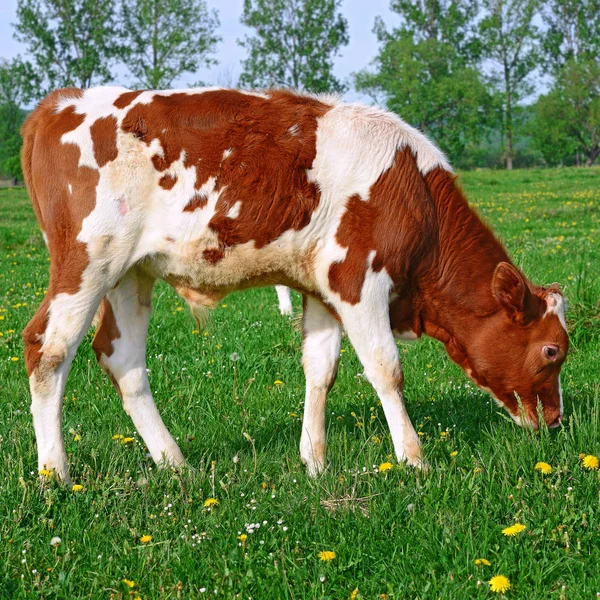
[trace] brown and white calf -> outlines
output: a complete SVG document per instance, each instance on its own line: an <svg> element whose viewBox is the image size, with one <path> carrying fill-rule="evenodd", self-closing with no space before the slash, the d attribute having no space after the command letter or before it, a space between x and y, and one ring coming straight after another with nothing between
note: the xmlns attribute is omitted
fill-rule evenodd
<svg viewBox="0 0 600 600"><path fill-rule="evenodd" d="M403 375L394 336L417 338L424 333L443 341L450 356L481 387L490 391L518 423L538 427L536 408L539 399L548 426L560 423L562 406L559 372L569 347L560 290L533 286L512 264L502 246L469 206L456 184L446 158L425 136L392 114L371 107L279 91L256 93L231 90L133 91L109 86L86 90L66 89L53 92L31 113L24 126L23 167L29 193L52 258L48 294L23 334L40 468L53 469L61 479L69 480L61 427L63 389L73 357L100 304L102 316L93 344L99 362L109 375L154 460L174 466L185 460L155 407L146 374L145 346L154 281L160 278L171 284L195 311L210 306L233 290L272 284L284 284L304 293L303 349L306 395L300 454L312 476L323 470L325 458L325 398L336 377L342 325L382 403L398 458L416 466L422 463L420 444L403 403ZM519 413L517 395L523 401L525 416Z"/></svg>

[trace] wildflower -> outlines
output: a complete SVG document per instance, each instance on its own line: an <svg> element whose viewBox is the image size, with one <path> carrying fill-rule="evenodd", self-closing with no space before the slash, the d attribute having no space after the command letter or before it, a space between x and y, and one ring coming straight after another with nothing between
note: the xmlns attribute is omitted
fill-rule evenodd
<svg viewBox="0 0 600 600"><path fill-rule="evenodd" d="M73 438L74 443L75 442L79 442L81 439L81 438L79 434L75 434Z"/></svg>
<svg viewBox="0 0 600 600"><path fill-rule="evenodd" d="M135 586L135 581L126 579L123 579L122 581L127 587L132 588Z"/></svg>
<svg viewBox="0 0 600 600"><path fill-rule="evenodd" d="M11 361L15 362L19 360L19 357L13 356L12 358L11 356Z"/></svg>
<svg viewBox="0 0 600 600"><path fill-rule="evenodd" d="M72 489L73 492L78 492L83 490L83 485L78 484L74 484L71 489Z"/></svg>
<svg viewBox="0 0 600 600"><path fill-rule="evenodd" d="M534 467L534 469L539 471L543 474L550 474L552 471L552 467L548 463L542 462L538 462Z"/></svg>
<svg viewBox="0 0 600 600"><path fill-rule="evenodd" d="M451 457L453 457L457 456L458 452L459 451L452 451L450 454Z"/></svg>
<svg viewBox="0 0 600 600"><path fill-rule="evenodd" d="M328 562L333 560L336 556L335 552L331 551L322 551L320 552L319 552L318 556L321 561Z"/></svg>
<svg viewBox="0 0 600 600"><path fill-rule="evenodd" d="M504 593L509 590L511 586L510 582L508 578L502 575L496 575L490 579L489 583L490 589L493 592L500 593Z"/></svg>
<svg viewBox="0 0 600 600"><path fill-rule="evenodd" d="M351 592L350 599L351 600L356 600L356 598L358 594L358 588L356 588Z"/></svg>
<svg viewBox="0 0 600 600"><path fill-rule="evenodd" d="M491 566L491 565L490 561L484 558L479 558L474 560L475 565L480 565Z"/></svg>
<svg viewBox="0 0 600 600"><path fill-rule="evenodd" d="M220 503L219 502L217 499L213 498L209 498L205 500L204 505L205 508L209 508L215 506L216 506Z"/></svg>
<svg viewBox="0 0 600 600"><path fill-rule="evenodd" d="M388 462L384 462L379 465L379 472L383 473L393 468L393 467L392 463Z"/></svg>
<svg viewBox="0 0 600 600"><path fill-rule="evenodd" d="M123 437L121 440L121 444L127 445L135 442L135 439L132 437Z"/></svg>
<svg viewBox="0 0 600 600"><path fill-rule="evenodd" d="M247 539L247 534L240 534L237 538L240 542L244 543Z"/></svg>
<svg viewBox="0 0 600 600"><path fill-rule="evenodd" d="M140 537L140 542L144 544L148 543L152 540L152 536L147 534Z"/></svg>
<svg viewBox="0 0 600 600"><path fill-rule="evenodd" d="M284 382L280 380L275 380L274 383L274 385L279 386L284 385Z"/></svg>
<svg viewBox="0 0 600 600"><path fill-rule="evenodd" d="M60 537L56 536L52 538L51 537L50 544L53 547L58 547L61 543L62 541Z"/></svg>
<svg viewBox="0 0 600 600"><path fill-rule="evenodd" d="M45 469L41 469L40 471L39 469L39 475L49 478L52 476L52 470Z"/></svg>
<svg viewBox="0 0 600 600"><path fill-rule="evenodd" d="M583 467L589 470L595 470L599 468L599 461L597 457L593 455L587 455L582 458L582 461Z"/></svg>
<svg viewBox="0 0 600 600"><path fill-rule="evenodd" d="M234 352L230 354L230 360L234 362L238 361L239 359L240 358L238 353L236 352Z"/></svg>
<svg viewBox="0 0 600 600"><path fill-rule="evenodd" d="M112 436L112 439L115 440L124 439L124 436L121 434L116 434Z"/></svg>
<svg viewBox="0 0 600 600"><path fill-rule="evenodd" d="M518 523L515 524L506 528L502 530L502 533L506 536L514 537L526 529L526 526L522 524Z"/></svg>

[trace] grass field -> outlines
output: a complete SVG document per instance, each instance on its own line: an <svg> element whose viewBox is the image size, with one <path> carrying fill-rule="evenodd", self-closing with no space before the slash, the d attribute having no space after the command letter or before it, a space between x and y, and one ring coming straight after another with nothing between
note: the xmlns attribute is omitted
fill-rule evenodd
<svg viewBox="0 0 600 600"><path fill-rule="evenodd" d="M580 454L600 455L600 168L466 173L461 179L469 198L502 237L514 259L536 283L560 282L568 299L572 350L562 372L566 419L557 431L534 433L517 427L484 393L473 386L433 339L399 346L405 372L407 409L421 436L431 470L426 474L396 464L382 409L346 339L343 344L339 375L328 401L328 469L318 480L307 479L298 454L304 386L300 357L301 336L287 318L279 317L274 289L254 290L228 297L199 332L183 301L165 284L157 285L148 343L148 369L157 404L192 468L179 474L154 468L109 382L96 365L88 334L78 353L65 391L64 430L72 477L83 489L77 493L54 482L38 484L29 394L20 333L37 308L47 284L48 256L24 189L0 189L0 598L183 599L207 597L269 599L286 598L451 599L496 597L487 582L498 573L511 580L507 598L582 599L600 596L600 471L584 469ZM527 529L513 537L502 535L502 528L521 522ZM544 475L533 468L539 460L551 464L553 473ZM319 559L322 551L336 553L330 562ZM394 465L383 473L377 467L386 461ZM57 547L49 544L54 535L62 539ZM475 564L481 557L492 564Z"/></svg>

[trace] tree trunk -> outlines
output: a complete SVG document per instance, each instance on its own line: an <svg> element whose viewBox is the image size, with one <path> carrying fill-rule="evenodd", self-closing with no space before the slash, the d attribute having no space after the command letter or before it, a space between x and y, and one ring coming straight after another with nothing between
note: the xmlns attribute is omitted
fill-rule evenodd
<svg viewBox="0 0 600 600"><path fill-rule="evenodd" d="M596 143L590 150L588 153L585 165L587 167L591 167L596 159L600 154L600 146Z"/></svg>
<svg viewBox="0 0 600 600"><path fill-rule="evenodd" d="M513 135L512 112L512 102L510 84L510 76L506 67L505 69L506 100L505 114L506 118L506 141L507 145L506 152L506 170L513 170Z"/></svg>
<svg viewBox="0 0 600 600"><path fill-rule="evenodd" d="M507 145L506 168L508 170L513 170L513 148L512 129L507 127L507 134L506 132L507 140Z"/></svg>

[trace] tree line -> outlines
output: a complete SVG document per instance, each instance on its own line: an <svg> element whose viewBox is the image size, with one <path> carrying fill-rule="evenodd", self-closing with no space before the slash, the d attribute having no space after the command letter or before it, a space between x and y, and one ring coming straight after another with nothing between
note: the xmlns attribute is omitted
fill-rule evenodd
<svg viewBox="0 0 600 600"><path fill-rule="evenodd" d="M380 47L374 60L343 82L334 75L334 60L349 42L348 20L344 17L342 0L244 0L241 21L252 33L237 41L247 52L239 79L228 84L241 87L286 87L313 92L343 93L351 87L391 110L435 140L457 167L553 165L567 164L592 165L600 153L600 0L390 0L390 9L400 17L400 26L390 29L380 16L372 29ZM166 89L180 78L218 64L220 16L202 0L18 0L14 37L28 48L26 57L0 61L0 172L20 180L20 126L28 106L54 88L69 86L87 87L114 82L134 88ZM531 101L543 82L543 93Z"/></svg>

